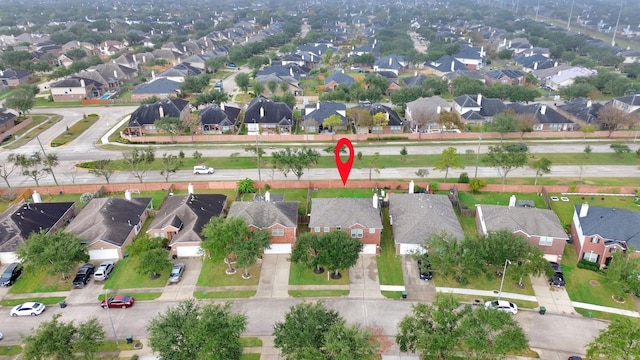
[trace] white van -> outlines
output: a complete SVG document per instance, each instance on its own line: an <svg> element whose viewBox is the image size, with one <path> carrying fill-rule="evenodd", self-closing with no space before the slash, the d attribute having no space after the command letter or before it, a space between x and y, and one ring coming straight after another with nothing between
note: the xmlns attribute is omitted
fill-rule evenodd
<svg viewBox="0 0 640 360"><path fill-rule="evenodd" d="M214 168L202 165L198 165L200 166L194 166L193 171L194 174L213 174L214 172Z"/></svg>

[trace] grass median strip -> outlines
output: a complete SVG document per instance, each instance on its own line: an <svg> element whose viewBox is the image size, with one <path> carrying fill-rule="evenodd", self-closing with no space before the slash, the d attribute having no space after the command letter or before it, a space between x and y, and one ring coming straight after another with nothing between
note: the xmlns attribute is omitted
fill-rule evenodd
<svg viewBox="0 0 640 360"><path fill-rule="evenodd" d="M163 294L160 292L140 292L138 293L109 293L109 297L117 295L126 295L131 296L137 301L154 300L160 297ZM103 301L105 298L105 294L100 294L98 297L98 301Z"/></svg>
<svg viewBox="0 0 640 360"><path fill-rule="evenodd" d="M290 290L288 292L290 296L295 297L333 297L346 296L349 294L349 290Z"/></svg>
<svg viewBox="0 0 640 360"><path fill-rule="evenodd" d="M66 299L66 297L34 297L32 298L6 299L0 300L0 305L4 306L11 307L27 302L37 302L41 303L45 305L54 305Z"/></svg>
<svg viewBox="0 0 640 360"><path fill-rule="evenodd" d="M99 116L95 114L90 114L69 127L67 127L66 131L61 134L51 141L50 145L53 147L61 146L72 141L81 135L85 131L99 120Z"/></svg>
<svg viewBox="0 0 640 360"><path fill-rule="evenodd" d="M0 356L11 356L20 354L22 351L22 347L19 345L13 345L9 346L0 346Z"/></svg>
<svg viewBox="0 0 640 360"><path fill-rule="evenodd" d="M241 290L237 291L197 291L193 293L193 296L198 299L216 299L239 298L250 298L256 294L256 290Z"/></svg>

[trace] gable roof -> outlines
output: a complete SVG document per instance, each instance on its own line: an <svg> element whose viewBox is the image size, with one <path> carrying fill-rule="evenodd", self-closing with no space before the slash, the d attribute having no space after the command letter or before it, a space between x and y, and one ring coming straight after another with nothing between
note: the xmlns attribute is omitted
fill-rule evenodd
<svg viewBox="0 0 640 360"><path fill-rule="evenodd" d="M491 78L497 80L503 77L506 77L510 79L515 79L520 78L524 76L523 72L518 70L504 69L496 69L498 70L494 70L487 72L487 75Z"/></svg>
<svg viewBox="0 0 640 360"><path fill-rule="evenodd" d="M549 124L553 123L562 124L573 124L574 122L568 119L564 116L551 107L546 105L537 103L527 105L519 103L511 103L506 106L513 110L517 115L530 114L534 114L537 121L541 124Z"/></svg>
<svg viewBox="0 0 640 360"><path fill-rule="evenodd" d="M48 232L63 216L74 209L74 202L61 202L59 203L29 203L13 205L0 215L0 252L13 252L23 244L32 233L42 231Z"/></svg>
<svg viewBox="0 0 640 360"><path fill-rule="evenodd" d="M152 124L157 120L161 118L160 109L161 107L164 117L171 117L180 118L181 111L189 104L186 100L175 98L171 98L155 102L156 103L142 105L131 114L128 127L139 127L143 125L148 125Z"/></svg>
<svg viewBox="0 0 640 360"><path fill-rule="evenodd" d="M450 200L447 195L437 195L420 193L408 194L403 194L389 193L389 213L392 220L392 225L394 240L396 244L422 244L432 236L440 233L445 232L460 240L464 239L464 233L456 215Z"/></svg>
<svg viewBox="0 0 640 360"><path fill-rule="evenodd" d="M65 232L72 233L78 236L89 244L91 244L101 240L112 244L121 247L127 239L133 229L140 221L146 209L150 207L152 199L145 197L128 199L122 198L93 198L81 211L65 230Z"/></svg>
<svg viewBox="0 0 640 360"><path fill-rule="evenodd" d="M243 202L235 201L230 207L227 217L239 217L245 219L248 225L252 225L260 229L265 229L277 224L281 225L288 228L293 228L297 227L297 220L299 203L291 201L278 201L274 202L268 201L255 201Z"/></svg>
<svg viewBox="0 0 640 360"><path fill-rule="evenodd" d="M421 87L424 81L428 80L430 78L429 77L423 74L417 74L417 75L409 77L402 78L402 82L408 87L413 87L413 86L417 87Z"/></svg>
<svg viewBox="0 0 640 360"><path fill-rule="evenodd" d="M325 78L324 85L328 84L333 81L339 84L344 85L349 88L351 85L356 83L355 79L352 77L343 73L337 72Z"/></svg>
<svg viewBox="0 0 640 360"><path fill-rule="evenodd" d="M30 71L26 70L18 69L7 69L5 70L0 70L0 79L21 79L23 78L31 75Z"/></svg>
<svg viewBox="0 0 640 360"><path fill-rule="evenodd" d="M65 79L52 83L49 88L81 88L79 87L86 88L92 86L100 87L104 84L91 79L78 77L72 77ZM84 81L84 86L81 85Z"/></svg>
<svg viewBox="0 0 640 360"><path fill-rule="evenodd" d="M194 67L187 63L180 63L171 68L166 70L162 72L157 75L159 77L188 77L200 75L202 72L199 68Z"/></svg>
<svg viewBox="0 0 640 360"><path fill-rule="evenodd" d="M400 69L404 67L404 63L405 61L403 56L397 55L391 55L382 57L374 62L374 67L385 69L392 69L396 70Z"/></svg>
<svg viewBox="0 0 640 360"><path fill-rule="evenodd" d="M238 116L241 110L241 109L233 106L225 105L224 103L220 105L216 104L212 104L203 109L199 114L200 120L203 125L212 125L231 126L236 125Z"/></svg>
<svg viewBox="0 0 640 360"><path fill-rule="evenodd" d="M585 98L580 97L573 100L558 106L558 108L573 116L574 116L588 123L593 123L597 122L597 115L600 110L605 106L600 103L594 102Z"/></svg>
<svg viewBox="0 0 640 360"><path fill-rule="evenodd" d="M318 124L322 124L325 119L333 115L336 115L340 117L342 121L342 125L346 125L348 122L346 117L338 111L346 111L346 105L342 103L330 102L319 102L321 103L311 104L314 107L305 107L304 112L304 122L315 120Z"/></svg>
<svg viewBox="0 0 640 360"><path fill-rule="evenodd" d="M346 229L358 224L366 228L371 228L382 229L382 221L379 209L373 207L371 199L337 198L313 198L311 206L311 214L309 223L309 227L339 227Z"/></svg>
<svg viewBox="0 0 640 360"><path fill-rule="evenodd" d="M172 238L170 245L180 242L199 241L203 240L201 233L204 226L210 221L212 217L220 216L226 205L227 196L220 194L191 194L187 195L174 195L167 198L157 213L147 232L148 233L153 232L153 230L160 229L170 225L180 229Z"/></svg>
<svg viewBox="0 0 640 360"><path fill-rule="evenodd" d="M284 125L293 125L292 116L292 110L285 102L275 102L261 95L252 100L249 104L245 112L245 123L262 123Z"/></svg>
<svg viewBox="0 0 640 360"><path fill-rule="evenodd" d="M567 235L559 219L553 210L524 207L477 204L477 209L481 224L482 231L486 233L502 230L508 230L512 232L521 231L530 236L545 236L566 239Z"/></svg>
<svg viewBox="0 0 640 360"><path fill-rule="evenodd" d="M467 70L468 68L461 62L455 58L449 55L445 55L435 61L427 62L423 65L433 68L443 73L453 72L457 70Z"/></svg>
<svg viewBox="0 0 640 360"><path fill-rule="evenodd" d="M181 83L164 78L158 78L150 82L142 84L136 87L131 93L134 94L176 94L179 92L178 88L180 87Z"/></svg>
<svg viewBox="0 0 640 360"><path fill-rule="evenodd" d="M609 208L593 206L588 206L588 210L586 216L578 218L583 234L588 236L595 235L599 235L603 238L618 241L625 241L629 247L631 245L640 250L640 212L616 208ZM583 205L575 205L575 213L579 214Z"/></svg>
<svg viewBox="0 0 640 360"><path fill-rule="evenodd" d="M383 113L388 114L389 123L385 126L400 126L404 125L403 121L395 111L389 107L385 105L379 103L375 103L370 105L360 104L357 107L369 110L369 111L372 116L378 113Z"/></svg>

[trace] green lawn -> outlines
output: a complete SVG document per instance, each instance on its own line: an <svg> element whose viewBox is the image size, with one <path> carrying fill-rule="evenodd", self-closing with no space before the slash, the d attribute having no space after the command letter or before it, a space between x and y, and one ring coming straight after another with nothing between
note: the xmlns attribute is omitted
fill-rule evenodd
<svg viewBox="0 0 640 360"><path fill-rule="evenodd" d="M60 146L70 142L74 140L81 135L99 119L99 115L92 114L77 122L70 127L68 127L66 131L55 138L51 143L52 147Z"/></svg>
<svg viewBox="0 0 640 360"><path fill-rule="evenodd" d="M316 274L310 269L301 264L291 263L290 266L289 285L349 285L349 273L348 269L338 271L343 275L340 279L328 279L326 270L320 274Z"/></svg>
<svg viewBox="0 0 640 360"><path fill-rule="evenodd" d="M154 300L160 297L163 294L160 292L142 292L138 293L135 292L131 293L121 294L113 293L109 293L109 297L116 295L126 295L131 296L137 301L143 301ZM98 297L98 301L102 301L105 299L106 295L101 293Z"/></svg>
<svg viewBox="0 0 640 360"><path fill-rule="evenodd" d="M475 194L460 191L459 194L459 199L461 203L471 209L474 209L476 204L502 205L507 206L509 203L510 197L514 194L509 192L500 193L494 192L482 192ZM543 198L534 193L520 193L516 195L518 200L533 200L535 204L536 208L546 208Z"/></svg>
<svg viewBox="0 0 640 360"><path fill-rule="evenodd" d="M243 360L260 360L261 354L259 353L243 353L240 359Z"/></svg>
<svg viewBox="0 0 640 360"><path fill-rule="evenodd" d="M240 342L243 348L250 347L260 347L264 344L263 343L261 339L257 337L240 337Z"/></svg>
<svg viewBox="0 0 640 360"><path fill-rule="evenodd" d="M499 290L500 287L501 277L492 275L488 276L481 274L477 277L468 279L469 283L465 285L461 284L450 278L445 278L436 273L435 272L434 277L435 286L439 287L462 288L493 291L491 290ZM515 293L527 295L535 295L528 277L524 277L523 280L524 288L520 289L517 285L518 280L509 276L508 269L507 271L503 287L503 292ZM502 267L500 267L500 271L502 271Z"/></svg>
<svg viewBox="0 0 640 360"><path fill-rule="evenodd" d="M348 290L288 290L288 294L293 297L332 297L347 296L350 291Z"/></svg>
<svg viewBox="0 0 640 360"><path fill-rule="evenodd" d="M562 267L566 282L566 290L572 301L581 302L598 305L629 310L637 310L632 294L627 294L623 304L613 300L615 289L608 283L604 274L594 272L590 270L577 268L577 259L573 245L566 245L563 256Z"/></svg>
<svg viewBox="0 0 640 360"><path fill-rule="evenodd" d="M137 257L133 256L118 261L113 272L104 285L104 289L122 289L145 288L149 288L164 287L167 283L171 266L167 266L167 270L162 272L160 277L156 279L151 279L149 275L141 275L136 270L139 260Z"/></svg>
<svg viewBox="0 0 640 360"><path fill-rule="evenodd" d="M20 354L22 352L22 348L21 345L11 345L7 346L0 346L0 356L11 356Z"/></svg>
<svg viewBox="0 0 640 360"><path fill-rule="evenodd" d="M99 345L98 352L109 352L129 350L135 350L134 345L139 342L139 339L133 339L133 344L127 344L126 338L124 338L119 340L117 346L115 340L105 340L100 342ZM139 348L142 349L142 347Z"/></svg>
<svg viewBox="0 0 640 360"><path fill-rule="evenodd" d="M78 107L82 106L82 102L80 101L57 102L53 101L49 101L48 97L36 97L35 101L34 108L43 107L56 107L60 108L73 107Z"/></svg>
<svg viewBox="0 0 640 360"><path fill-rule="evenodd" d="M256 294L256 290L241 290L239 291L197 291L193 293L194 298L199 299L219 299L250 298Z"/></svg>
<svg viewBox="0 0 640 360"><path fill-rule="evenodd" d="M261 266L257 264L249 268L249 272L253 275L248 279L243 279L241 275L245 270L241 268L237 269L236 273L232 275L227 275L225 272L228 266L222 259L210 259L205 259L198 279L197 286L209 287L232 286L257 286L259 281Z"/></svg>
<svg viewBox="0 0 640 360"><path fill-rule="evenodd" d="M9 293L13 294L36 293L54 292L63 291L70 291L72 288L72 278L64 280L62 279L60 274L53 274L46 270L42 269L25 269L20 277L13 286L10 287Z"/></svg>
<svg viewBox="0 0 640 360"><path fill-rule="evenodd" d="M12 307L23 303L32 301L41 303L45 305L53 305L57 304L65 299L65 297L36 297L34 298L10 299L4 299L0 301L0 305L10 307Z"/></svg>
<svg viewBox="0 0 640 360"><path fill-rule="evenodd" d="M62 116L58 115L50 114L39 114L37 115L30 115L33 119L32 123L19 131L14 135L17 135L18 139L4 146L4 148L11 150L16 149L20 147L30 141L37 136L43 131L47 129L62 119ZM27 134L25 133L30 132Z"/></svg>
<svg viewBox="0 0 640 360"><path fill-rule="evenodd" d="M404 285L404 281L400 256L396 255L395 243L393 237L392 229L389 220L388 208L384 208L382 213L383 227L381 242L381 253L377 258L378 274L381 285Z"/></svg>

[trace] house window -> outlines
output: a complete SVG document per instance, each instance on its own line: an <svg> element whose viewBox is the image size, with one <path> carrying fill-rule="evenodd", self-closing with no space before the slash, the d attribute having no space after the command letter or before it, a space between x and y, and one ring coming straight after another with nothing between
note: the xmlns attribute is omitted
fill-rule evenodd
<svg viewBox="0 0 640 360"><path fill-rule="evenodd" d="M163 235L163 233L159 232L154 232L153 235L154 238L161 238L165 237Z"/></svg>
<svg viewBox="0 0 640 360"><path fill-rule="evenodd" d="M390 130L393 132L401 132L401 126L392 126L391 125Z"/></svg>
<svg viewBox="0 0 640 360"><path fill-rule="evenodd" d="M330 232L330 227L324 227L324 232L326 233Z"/></svg>
<svg viewBox="0 0 640 360"><path fill-rule="evenodd" d="M362 238L363 236L363 230L361 229L351 229L351 237L354 238Z"/></svg>
<svg viewBox="0 0 640 360"><path fill-rule="evenodd" d="M541 246L552 246L553 244L553 238L551 237L546 237L542 236L544 237L540 237L539 244Z"/></svg>
<svg viewBox="0 0 640 360"><path fill-rule="evenodd" d="M618 250L615 248L610 248L609 251L610 253L614 253Z"/></svg>
<svg viewBox="0 0 640 360"><path fill-rule="evenodd" d="M590 253L584 253L583 255L583 259L588 261L596 263L597 262L599 257L598 254L597 254L593 252L588 252Z"/></svg>
<svg viewBox="0 0 640 360"><path fill-rule="evenodd" d="M541 124L538 124L534 125L533 129L536 131L540 131L543 130L543 125Z"/></svg>
<svg viewBox="0 0 640 360"><path fill-rule="evenodd" d="M373 126L372 129L373 132L382 132L383 128L384 127L378 126Z"/></svg>
<svg viewBox="0 0 640 360"><path fill-rule="evenodd" d="M321 228L319 227L314 227L314 232L319 233Z"/></svg>
<svg viewBox="0 0 640 360"><path fill-rule="evenodd" d="M600 239L596 237L592 238L591 238L590 242L593 243L599 243L600 241Z"/></svg>
<svg viewBox="0 0 640 360"><path fill-rule="evenodd" d="M369 228L369 233L371 234L375 234L376 230L375 228Z"/></svg>
<svg viewBox="0 0 640 360"><path fill-rule="evenodd" d="M284 229L282 228L273 228L272 231L272 236L284 236Z"/></svg>

